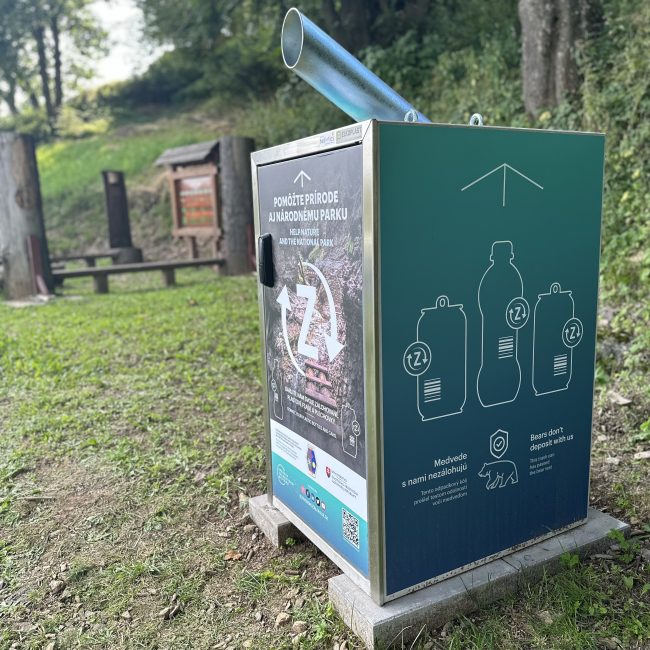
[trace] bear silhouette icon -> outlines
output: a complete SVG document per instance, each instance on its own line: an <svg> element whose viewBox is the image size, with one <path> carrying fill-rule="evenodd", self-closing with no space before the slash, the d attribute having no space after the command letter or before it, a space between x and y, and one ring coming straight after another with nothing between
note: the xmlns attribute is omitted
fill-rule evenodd
<svg viewBox="0 0 650 650"><path fill-rule="evenodd" d="M485 463L477 476L487 479L486 485L486 489L491 490L497 488L502 488L510 483L514 485L518 482L518 477L516 465L512 461L506 460Z"/></svg>

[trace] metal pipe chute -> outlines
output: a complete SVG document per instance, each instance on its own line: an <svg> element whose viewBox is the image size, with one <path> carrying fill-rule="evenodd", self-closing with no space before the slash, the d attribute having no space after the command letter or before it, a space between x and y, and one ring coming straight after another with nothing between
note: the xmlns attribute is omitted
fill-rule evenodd
<svg viewBox="0 0 650 650"><path fill-rule="evenodd" d="M393 121L430 122L428 118L417 111L414 107L297 9L292 7L286 14L282 28L281 47L285 65L356 121L375 119Z"/></svg>

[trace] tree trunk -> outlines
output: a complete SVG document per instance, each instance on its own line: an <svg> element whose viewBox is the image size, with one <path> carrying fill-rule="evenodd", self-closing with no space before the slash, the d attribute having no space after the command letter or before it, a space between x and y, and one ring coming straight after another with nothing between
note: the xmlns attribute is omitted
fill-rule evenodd
<svg viewBox="0 0 650 650"><path fill-rule="evenodd" d="M340 23L339 16L334 5L334 0L322 0L321 6L321 10L324 22L325 30L331 37L340 42L342 35L340 32Z"/></svg>
<svg viewBox="0 0 650 650"><path fill-rule="evenodd" d="M57 113L60 108L63 100L62 63L60 44L59 17L55 15L51 18L50 29L52 34L53 42L54 76L54 106Z"/></svg>
<svg viewBox="0 0 650 650"><path fill-rule="evenodd" d="M220 205L220 223L222 231L221 250L224 256L225 262L222 268L225 275L245 274L252 271L251 252L253 233L253 206L250 155L254 148L253 139L237 136L227 136L219 139L219 170L218 181Z"/></svg>
<svg viewBox="0 0 650 650"><path fill-rule="evenodd" d="M535 117L545 108L556 106L579 88L579 76L575 58L575 46L584 33L584 19L586 8L586 0L519 0L518 7L522 31L522 75L525 108L529 114Z"/></svg>
<svg viewBox="0 0 650 650"><path fill-rule="evenodd" d="M562 103L563 99L577 90L580 82L579 72L575 56L576 43L585 36L586 0L558 0L557 5L558 12L557 41L554 64L555 78L554 90L556 104Z"/></svg>
<svg viewBox="0 0 650 650"><path fill-rule="evenodd" d="M41 90L45 104L46 112L48 117L48 121L52 124L54 122L55 114L50 91L50 84L45 45L44 27L40 26L33 30L33 35L37 46L38 64L39 74L41 82Z"/></svg>
<svg viewBox="0 0 650 650"><path fill-rule="evenodd" d="M370 42L370 11L366 0L343 0L341 14L345 16L347 49L358 51L368 46Z"/></svg>
<svg viewBox="0 0 650 650"><path fill-rule="evenodd" d="M8 86L6 92L1 92L0 97L5 103L10 111L11 115L16 116L18 113L18 108L16 103L16 99L17 85L14 79L10 77L6 79L7 85Z"/></svg>
<svg viewBox="0 0 650 650"><path fill-rule="evenodd" d="M369 45L371 40L371 28L380 10L379 6L375 1L361 0L343 0L339 12L335 6L334 0L321 0L321 10L324 22L325 31L350 52L355 53Z"/></svg>
<svg viewBox="0 0 650 650"><path fill-rule="evenodd" d="M53 292L53 286L49 254L43 218L39 179L33 139L29 136L6 132L0 134L0 225L0 253L3 265L5 296L10 299L19 299L39 293Z"/></svg>
<svg viewBox="0 0 650 650"><path fill-rule="evenodd" d="M14 116L18 115L18 108L16 102L16 93L17 89L15 84L11 84L9 90L7 94L6 101L11 114Z"/></svg>

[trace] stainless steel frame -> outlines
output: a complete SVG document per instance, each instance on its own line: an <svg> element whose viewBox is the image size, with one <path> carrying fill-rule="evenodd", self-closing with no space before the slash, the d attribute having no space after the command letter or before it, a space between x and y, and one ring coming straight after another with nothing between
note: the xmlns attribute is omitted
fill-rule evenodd
<svg viewBox="0 0 650 650"><path fill-rule="evenodd" d="M378 121L370 120L253 153L251 158L256 239L260 234L259 193L257 169L264 165L335 149L348 145L362 143L363 149L363 284L364 381L366 427L366 442L369 555L369 580L360 574L325 541L278 499L272 493L268 376L266 365L264 327L261 328L261 342L263 375L262 379L267 461L267 488L270 501L327 556L380 605L530 546L583 524L587 519L580 520L561 528L501 551L395 593L387 594L386 578L383 441L381 347L381 310L380 291L381 285L379 173L380 130ZM258 297L261 324L264 323L263 290L259 286ZM417 123L403 126L427 128L427 124ZM454 128L476 128L466 126L444 125ZM509 130L504 127L481 127Z"/></svg>
<svg viewBox="0 0 650 650"><path fill-rule="evenodd" d="M380 299L379 220L378 165L379 161L378 122L372 121L370 130L363 142L363 308L364 334L364 390L366 423L367 493L369 567L370 581L370 594L374 601L380 604L384 602L385 586L384 511L383 428L381 414L381 349L379 309Z"/></svg>
<svg viewBox="0 0 650 650"><path fill-rule="evenodd" d="M384 557L383 552L383 526L378 525L383 519L383 460L381 456L382 447L378 439L380 428L377 421L380 403L376 390L379 373L378 359L379 347L375 324L378 315L376 254L378 249L378 237L376 232L377 196L375 175L377 151L375 144L377 125L376 121L366 121L253 153L251 157L253 188L255 236L259 237L261 230L259 203L258 168L265 165L361 143L363 148L363 279L364 379L366 430L367 495L368 501L369 571L370 580L361 574L321 537L272 493L271 440L267 361L264 322L263 288L258 286L258 299L261 327L260 335L263 373L262 384L264 393L263 414L265 425L265 448L267 460L267 492L270 503L278 509L328 557L336 564L362 589L378 602L382 602Z"/></svg>

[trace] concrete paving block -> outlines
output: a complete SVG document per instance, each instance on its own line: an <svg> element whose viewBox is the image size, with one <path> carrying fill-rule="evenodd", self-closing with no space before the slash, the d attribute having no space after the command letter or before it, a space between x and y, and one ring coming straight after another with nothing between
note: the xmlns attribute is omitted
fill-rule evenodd
<svg viewBox="0 0 650 650"><path fill-rule="evenodd" d="M505 562L497 560L471 571L401 597L382 606L376 604L344 574L329 579L329 598L343 620L364 642L370 649L388 647L392 644L401 649L403 643L409 643L421 632L437 628L452 618L469 613L504 596L511 591L516 581L517 571Z"/></svg>
<svg viewBox="0 0 650 650"><path fill-rule="evenodd" d="M555 572L561 567L560 557L567 551L578 553L583 556L605 550L612 542L607 535L612 528L627 534L630 526L603 513L589 509L587 523L499 559L490 562L426 588L401 597L380 607L344 574L329 579L329 597L345 624L361 638L370 650L381 648L402 648L419 635L436 628L459 616L468 614L515 591L523 585L540 579L543 575Z"/></svg>
<svg viewBox="0 0 650 650"><path fill-rule="evenodd" d="M520 582L529 583L540 580L544 574L553 574L561 567L561 557L566 553L576 553L582 558L589 555L605 551L614 542L607 536L611 530L617 530L627 535L630 529L629 525L597 510L589 509L587 520L584 524L531 546L506 556L502 559L518 570Z"/></svg>
<svg viewBox="0 0 650 650"><path fill-rule="evenodd" d="M264 494L249 499L249 514L252 520L272 544L277 547L285 546L287 539L302 540L304 537L301 532L290 522L286 518L282 513L269 502L268 495Z"/></svg>

